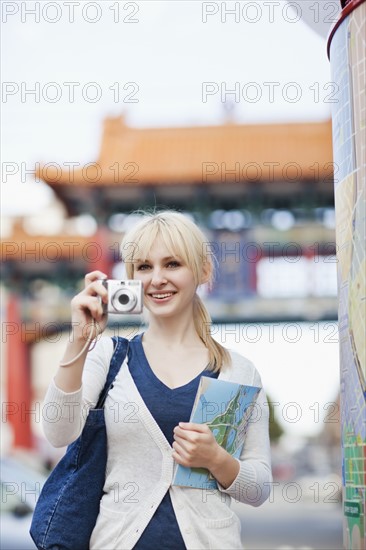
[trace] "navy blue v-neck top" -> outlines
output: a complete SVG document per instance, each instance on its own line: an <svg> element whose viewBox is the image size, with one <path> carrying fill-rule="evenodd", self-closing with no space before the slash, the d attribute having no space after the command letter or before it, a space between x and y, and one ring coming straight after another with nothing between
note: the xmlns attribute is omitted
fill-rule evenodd
<svg viewBox="0 0 366 550"><path fill-rule="evenodd" d="M205 370L188 383L183 386L172 389L165 385L153 372L147 360L142 343L143 334L139 334L130 341L128 356L129 370L136 386L147 407L171 446L174 442L173 431L179 422L189 422L190 417L199 382L201 375L217 378L218 374L211 371ZM175 515L168 490L154 515L134 547L134 550L155 550L159 548L166 550L182 550L186 549Z"/></svg>

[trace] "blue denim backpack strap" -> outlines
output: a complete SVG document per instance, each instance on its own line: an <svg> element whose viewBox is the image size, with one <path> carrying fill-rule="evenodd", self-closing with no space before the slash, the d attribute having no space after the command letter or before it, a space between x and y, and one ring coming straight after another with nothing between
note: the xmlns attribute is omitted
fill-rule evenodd
<svg viewBox="0 0 366 550"><path fill-rule="evenodd" d="M117 336L112 337L114 348L114 352L112 356L106 381L103 389L99 397L96 409L103 408L105 400L109 391L110 390L117 375L128 353L129 344L129 340Z"/></svg>

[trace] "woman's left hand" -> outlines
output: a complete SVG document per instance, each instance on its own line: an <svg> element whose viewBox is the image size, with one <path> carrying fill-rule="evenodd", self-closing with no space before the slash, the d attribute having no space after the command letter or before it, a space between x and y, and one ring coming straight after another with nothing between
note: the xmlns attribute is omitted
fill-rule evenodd
<svg viewBox="0 0 366 550"><path fill-rule="evenodd" d="M222 449L217 442L208 426L204 424L201 424L180 422L174 429L174 434L173 451L172 455L175 461L185 467L203 467L209 470L218 460L219 455Z"/></svg>

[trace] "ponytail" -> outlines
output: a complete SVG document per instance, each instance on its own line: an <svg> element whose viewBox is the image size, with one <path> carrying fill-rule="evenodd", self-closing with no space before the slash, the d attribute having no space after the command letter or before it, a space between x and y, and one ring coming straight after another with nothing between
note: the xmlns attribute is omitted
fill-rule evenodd
<svg viewBox="0 0 366 550"><path fill-rule="evenodd" d="M197 333L209 351L209 364L208 369L214 372L220 371L223 368L231 364L231 360L229 352L220 344L212 338L211 331L212 320L205 306L199 296L196 294L194 298L194 322Z"/></svg>

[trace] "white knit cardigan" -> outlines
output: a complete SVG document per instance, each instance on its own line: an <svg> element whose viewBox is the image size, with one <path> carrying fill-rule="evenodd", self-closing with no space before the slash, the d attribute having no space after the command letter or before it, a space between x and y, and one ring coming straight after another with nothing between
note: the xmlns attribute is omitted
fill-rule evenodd
<svg viewBox="0 0 366 550"><path fill-rule="evenodd" d="M185 545L189 550L210 549L242 549L239 517L230 508L231 499L255 506L262 504L269 496L272 479L270 464L270 449L268 429L269 414L267 401L262 388L246 435L244 447L239 461L240 471L231 486L226 489L208 490L171 486L174 467L171 447L145 404L134 383L126 359L105 402L105 413L108 441L108 456L104 492L100 505L100 511L90 542L90 549L97 550L132 549L168 490ZM95 406L105 381L113 351L112 338L102 337L88 356L84 368L82 386L77 392L65 393L52 381L45 397L43 420L44 431L48 440L56 447L68 445L79 436L90 408ZM262 387L260 376L251 362L236 352L230 352L233 365L220 372L218 379Z"/></svg>

